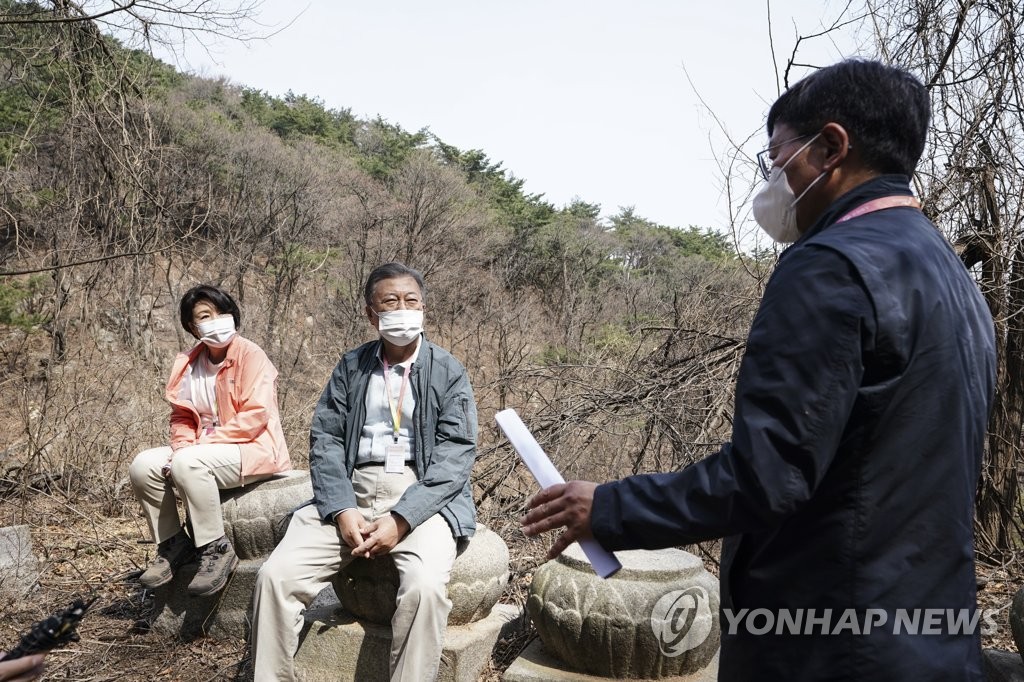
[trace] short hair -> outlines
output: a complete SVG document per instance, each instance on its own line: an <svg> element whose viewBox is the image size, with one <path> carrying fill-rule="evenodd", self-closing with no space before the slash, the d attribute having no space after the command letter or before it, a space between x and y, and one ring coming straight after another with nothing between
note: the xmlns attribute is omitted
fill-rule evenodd
<svg viewBox="0 0 1024 682"><path fill-rule="evenodd" d="M231 295L222 289L211 285L198 285L187 291L180 300L179 309L180 322L184 330L194 335L191 326L193 322L193 307L200 301L205 300L210 302L220 314L231 313L236 330L240 327L240 309Z"/></svg>
<svg viewBox="0 0 1024 682"><path fill-rule="evenodd" d="M804 78L784 92L771 107L767 121L767 130L770 137L776 124L784 123L800 135L816 134L829 122L840 123L849 134L851 147L855 148L864 164L876 172L912 175L923 152L930 115L930 106L927 90L917 78L904 70L875 61L850 59L822 69Z"/></svg>
<svg viewBox="0 0 1024 682"><path fill-rule="evenodd" d="M375 268L368 277L364 289L364 297L366 305L371 305L373 293L377 284L384 280L402 277L411 277L416 281L422 297L426 299L426 286L422 274L418 271L398 262L389 262Z"/></svg>

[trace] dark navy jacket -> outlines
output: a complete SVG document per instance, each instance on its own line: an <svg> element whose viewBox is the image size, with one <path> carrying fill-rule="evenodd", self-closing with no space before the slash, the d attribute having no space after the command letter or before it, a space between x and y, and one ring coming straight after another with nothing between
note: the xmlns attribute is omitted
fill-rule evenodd
<svg viewBox="0 0 1024 682"><path fill-rule="evenodd" d="M945 618L914 609L965 609L971 617L976 607L973 543L973 509L995 376L993 320L975 282L942 236L920 211L907 207L883 209L836 224L850 210L876 197L911 193L904 175L874 178L838 199L806 234L782 255L754 319L737 381L732 441L715 454L676 473L635 476L597 487L592 514L593 534L607 549L658 548L723 537L721 575L723 632L719 680L820 680L865 681L982 680L979 622L972 634L951 634ZM731 635L727 616L761 608L775 615L774 630L755 635L742 619ZM814 625L779 626L780 610L816 609ZM868 609L884 610L888 621L865 634ZM845 609L857 609L857 626L838 627ZM907 634L908 619L918 613L917 635ZM753 622L757 633L768 623L765 615ZM829 625L820 624L825 609L833 609ZM905 608L898 636L895 622Z"/></svg>

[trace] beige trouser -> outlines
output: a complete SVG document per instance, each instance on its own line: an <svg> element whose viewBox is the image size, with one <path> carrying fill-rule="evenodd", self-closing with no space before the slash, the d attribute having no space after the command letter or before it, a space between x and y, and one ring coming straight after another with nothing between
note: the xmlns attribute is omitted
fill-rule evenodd
<svg viewBox="0 0 1024 682"><path fill-rule="evenodd" d="M303 610L323 588L330 584L332 577L352 560L349 547L343 540L335 523L322 521L314 504L300 509L294 514L284 538L260 569L255 587L252 645L255 662L255 682L295 680L293 661L303 623ZM448 614L451 608L446 588L456 553L456 544L447 522L436 514L407 534L391 551L400 579L392 625L390 668L392 681L427 682L434 680L438 669ZM357 508L369 522L388 513L407 487L417 480L414 473L408 466L403 474L385 474L383 466L369 466L354 471L352 481L357 500Z"/></svg>
<svg viewBox="0 0 1024 682"><path fill-rule="evenodd" d="M239 446L234 444L205 444L185 447L175 452L171 461L169 478L164 476L162 469L171 457L171 448L166 446L146 450L137 455L129 467L129 477L137 499L141 504L155 541L159 543L175 535L182 527L177 508L173 485L178 491L185 503L192 526L194 544L200 547L224 535L224 529L219 490L233 488L268 477L264 476L247 477L243 483L241 476L241 460Z"/></svg>

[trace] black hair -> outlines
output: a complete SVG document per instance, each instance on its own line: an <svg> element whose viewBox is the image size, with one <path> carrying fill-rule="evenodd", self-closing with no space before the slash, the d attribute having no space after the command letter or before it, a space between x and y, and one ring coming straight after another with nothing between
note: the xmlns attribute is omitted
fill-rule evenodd
<svg viewBox="0 0 1024 682"><path fill-rule="evenodd" d="M209 301L217 310L221 314L231 313L236 330L240 327L240 310L232 296L222 289L211 285L198 285L187 291L181 299L179 306L179 314L182 327L191 334L195 335L192 329L193 319L193 309L197 302L204 300Z"/></svg>
<svg viewBox="0 0 1024 682"><path fill-rule="evenodd" d="M880 173L912 174L923 152L930 115L930 106L927 90L917 78L904 70L874 61L850 59L822 69L804 78L784 92L771 107L767 121L767 131L770 137L776 124L784 123L800 135L814 135L830 122L840 123L850 136L850 143L866 166Z"/></svg>
<svg viewBox="0 0 1024 682"><path fill-rule="evenodd" d="M375 287L380 281L402 277L412 277L416 282L420 290L421 295L425 300L426 294L426 288L422 273L399 262L389 262L375 268L368 277L364 289L364 298L367 305L371 305Z"/></svg>

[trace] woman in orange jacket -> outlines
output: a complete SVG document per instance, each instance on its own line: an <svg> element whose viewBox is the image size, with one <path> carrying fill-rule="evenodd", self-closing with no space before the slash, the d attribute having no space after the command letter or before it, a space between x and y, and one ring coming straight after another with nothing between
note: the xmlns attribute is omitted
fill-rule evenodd
<svg viewBox="0 0 1024 682"><path fill-rule="evenodd" d="M139 579L149 589L169 583L175 570L199 554L199 568L187 591L194 596L212 595L223 588L239 560L225 534L218 490L238 487L292 468L281 425L276 393L277 370L259 345L237 335L240 318L238 306L228 293L216 287L203 285L190 289L180 300L179 310L182 327L200 341L193 348L176 357L166 388L166 397L171 405L170 445L146 450L135 456L128 473L136 496L141 504L158 547L156 558ZM179 518L173 486L177 489L186 506L191 527L191 537Z"/></svg>

